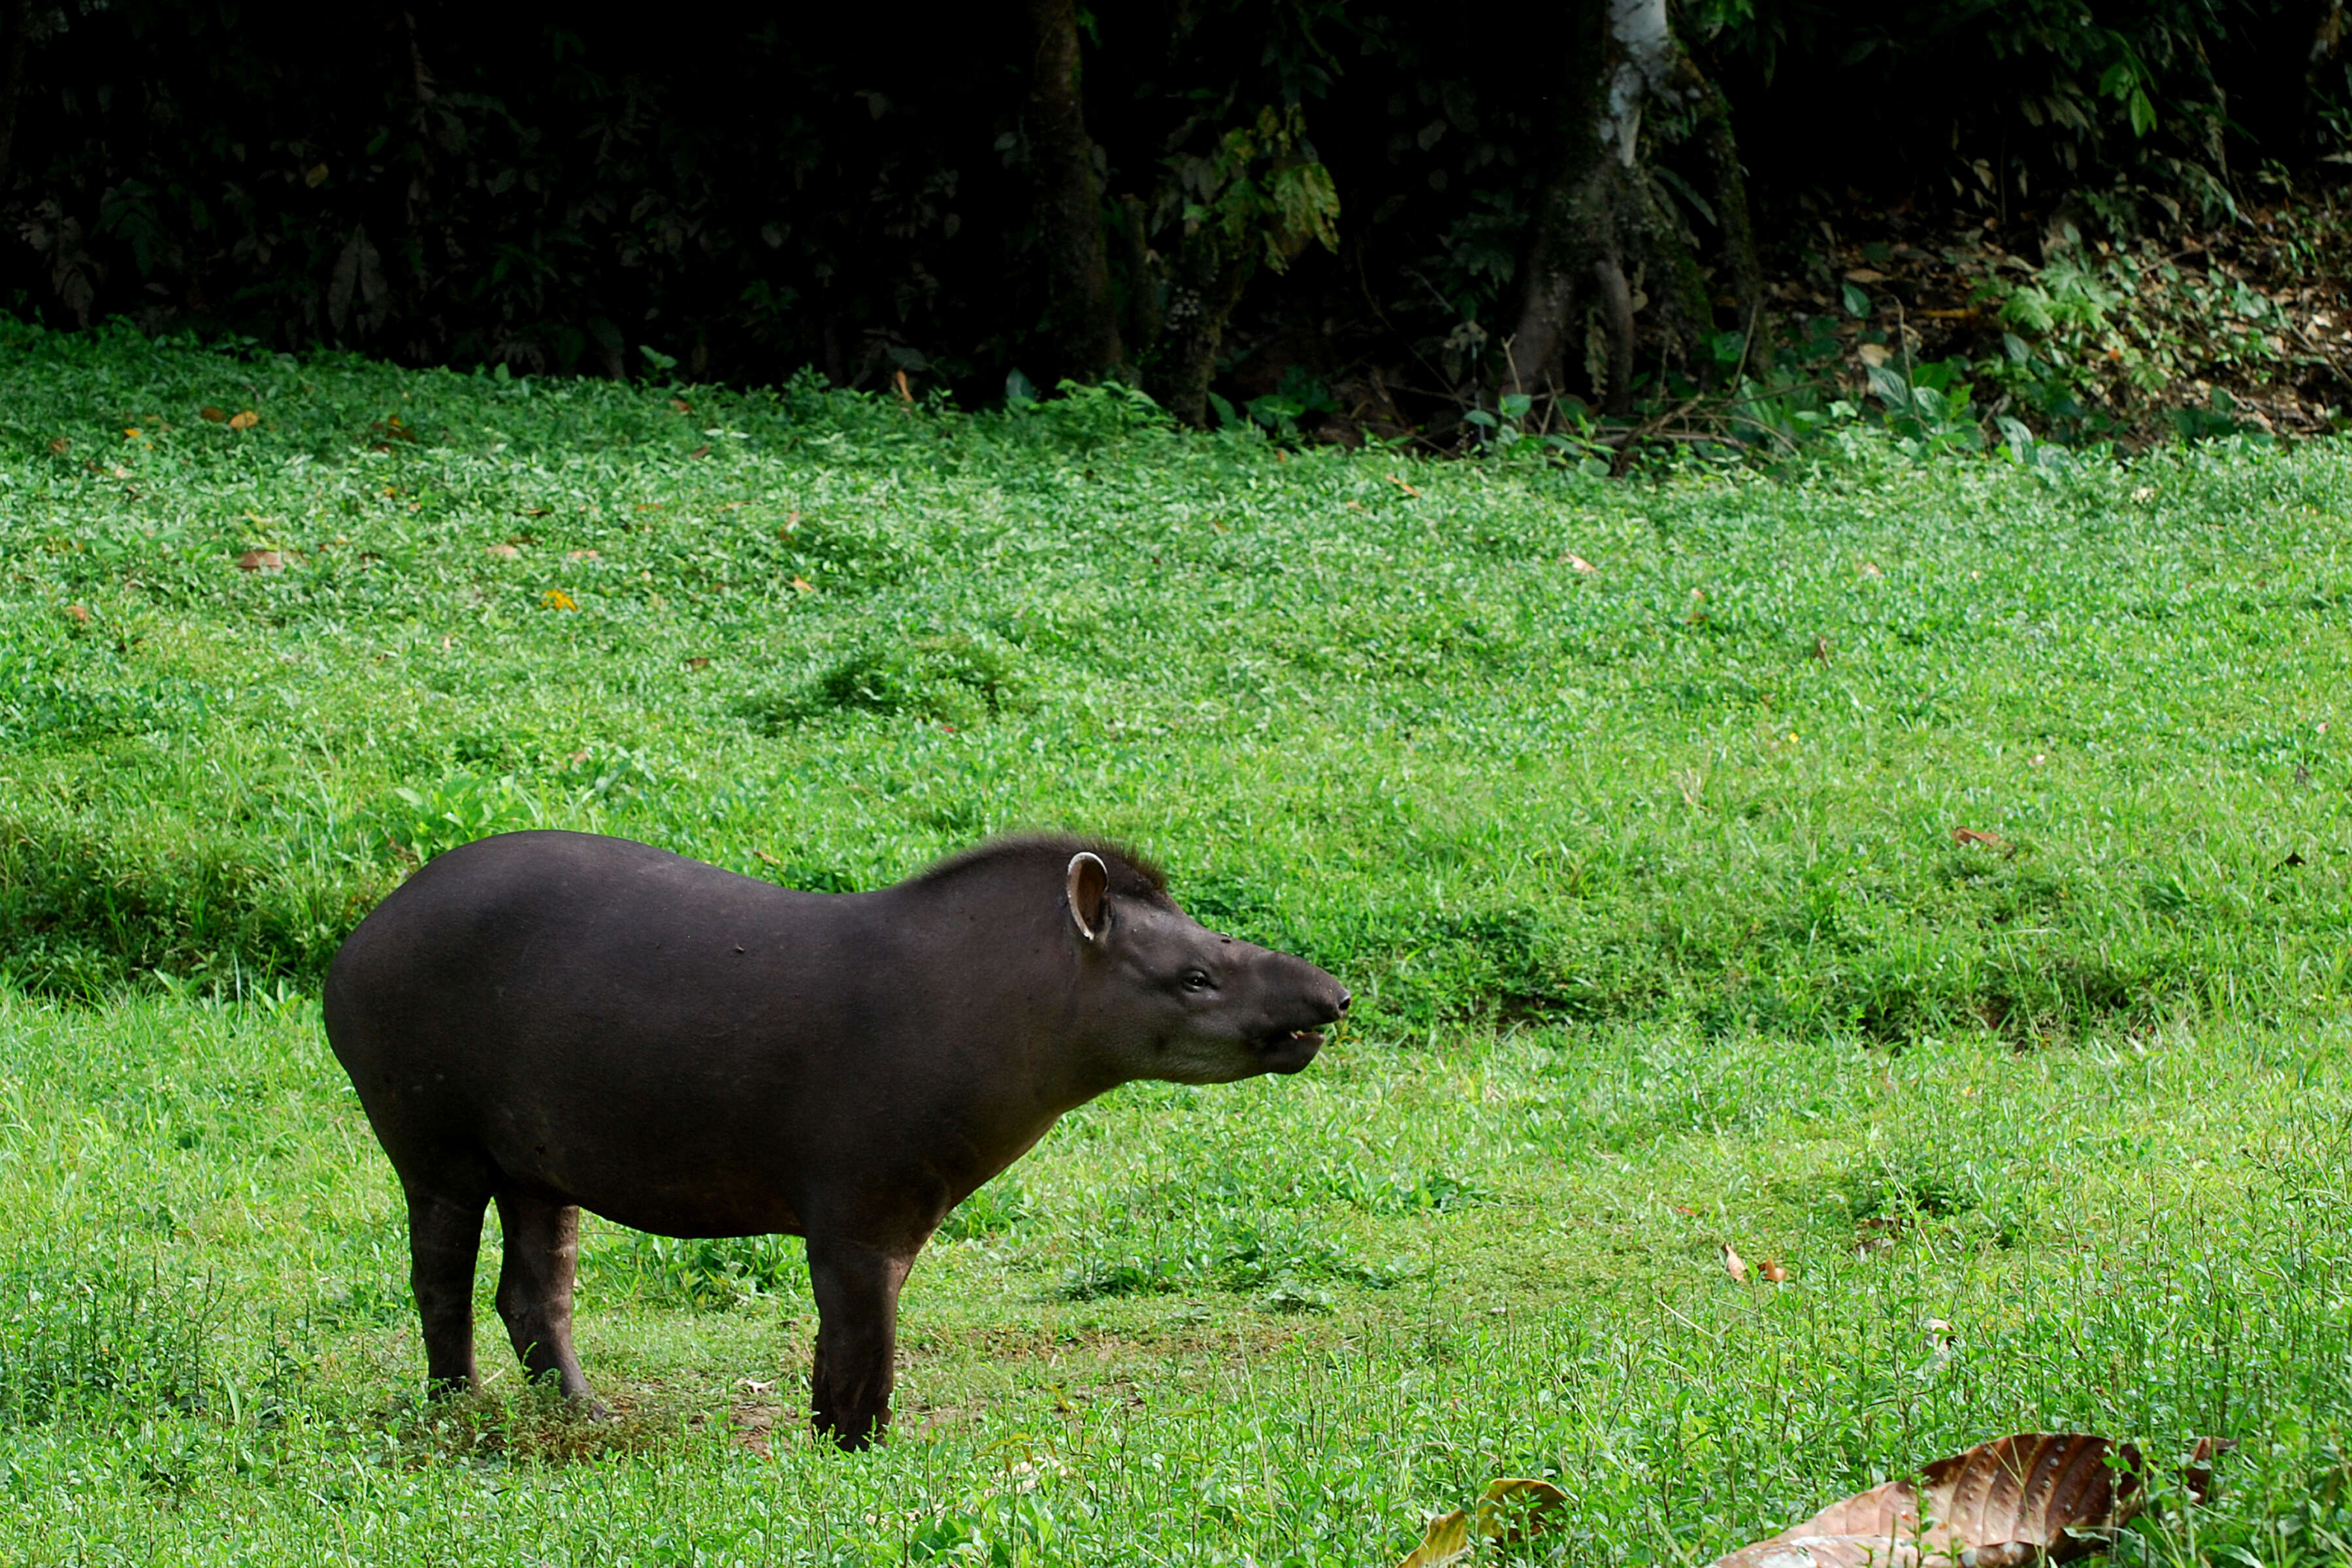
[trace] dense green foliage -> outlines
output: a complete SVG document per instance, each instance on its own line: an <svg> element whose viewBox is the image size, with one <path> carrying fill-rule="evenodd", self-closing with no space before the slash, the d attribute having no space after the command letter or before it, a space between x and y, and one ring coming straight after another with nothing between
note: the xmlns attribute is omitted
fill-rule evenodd
<svg viewBox="0 0 2352 1568"><path fill-rule="evenodd" d="M27 12L36 38L1 207L0 289L51 323L128 314L148 328L229 328L281 349L336 342L407 360L616 374L643 370L642 348L713 375L767 381L814 363L837 384L878 385L901 370L970 404L998 400L1012 372L1050 387L1060 357L1046 334L1022 25L1014 8L958 8L888 31L856 15L706 6L689 28L655 26L637 14L417 5L394 13L132 2ZM1278 110L1299 116L1298 158L1329 173L1340 250L1258 276L1223 366L1229 401L1272 395L1297 364L1367 417L1423 419L1479 392L1510 329L1531 216L1560 156L1553 103L1578 66L1572 6L1515 15L1503 37L1433 7L1227 1L1104 8L1087 24L1084 104L1128 326L1179 310L1183 277L1144 264L1186 249L1186 233L1224 221L1229 139ZM2265 161L2303 168L2341 147L2348 109L2331 9L2174 0L2112 6L1706 0L1681 9L1677 26L1729 99L1763 230L1792 276L1818 259L1819 222L1877 205L1991 216L2029 256L2043 218L2082 226L2225 216ZM1662 202L1706 246L1721 228L1686 112L1666 104L1648 116Z"/></svg>
<svg viewBox="0 0 2352 1568"><path fill-rule="evenodd" d="M423 373L15 328L0 352L0 1540L17 1561L207 1563L1378 1563L1497 1473L1558 1478L1571 1520L1530 1561L1686 1565L1782 1526L1836 1496L2002 1430L2063 1426L2137 1437L2165 1457L2205 1431L2239 1437L2212 1507L2166 1510L2124 1547L2129 1563L2340 1561L2350 1531L2346 1049L2347 455L2224 443L2119 465L1916 460L1853 433L1805 474L1608 483L1543 465L1279 452L1255 437L1185 437L1117 392L971 417L798 385L757 395ZM423 854L535 822L607 828L808 888L870 887L995 829L1046 823L1118 834L1160 856L1193 910L1329 963L1367 1000L1307 1075L1207 1090L1139 1084L1085 1109L952 1217L908 1289L898 1436L847 1458L802 1431L812 1311L796 1241L673 1242L587 1224L580 1345L616 1426L581 1423L500 1375L478 1400L422 1408L397 1188L321 1038L307 988L342 931ZM1728 1279L1722 1245L1789 1279Z"/></svg>

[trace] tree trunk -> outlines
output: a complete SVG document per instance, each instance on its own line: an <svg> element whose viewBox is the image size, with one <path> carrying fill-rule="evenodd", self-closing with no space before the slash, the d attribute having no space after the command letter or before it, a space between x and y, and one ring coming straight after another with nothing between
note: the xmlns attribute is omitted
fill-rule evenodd
<svg viewBox="0 0 2352 1568"><path fill-rule="evenodd" d="M1108 269L1092 142L1086 130L1080 89L1079 36L1075 0L1026 0L1032 39L1028 95L1030 141L1038 180L1037 217L1047 287L1049 322L1060 374L1080 381L1097 381L1120 370L1124 359Z"/></svg>
<svg viewBox="0 0 2352 1568"><path fill-rule="evenodd" d="M1223 331L1256 268L1255 237L1243 237L1237 244L1215 229L1204 227L1183 238L1172 273L1165 320L1165 332L1151 390L1160 404L1182 424L1198 429L1207 424L1207 390L1215 374Z"/></svg>
<svg viewBox="0 0 2352 1568"><path fill-rule="evenodd" d="M34 24L31 0L0 0L0 194L5 192L13 171L13 134L23 93Z"/></svg>
<svg viewBox="0 0 2352 1568"><path fill-rule="evenodd" d="M1763 280L1738 151L1730 122L1730 105L1720 89L1691 66L1688 72L1699 95L1699 132L1709 169L1712 199L1719 226L1724 265L1738 313L1741 330L1748 335L1748 359L1751 364L1763 360Z"/></svg>
<svg viewBox="0 0 2352 1568"><path fill-rule="evenodd" d="M1641 139L1643 111L1650 98L1667 94L1702 105L1701 121L1735 289L1748 318L1760 303L1761 287L1735 145L1721 99L1674 39L1664 0L1577 0L1559 126L1559 164L1542 198L1523 274L1522 303L1508 345L1502 389L1533 395L1582 346L1580 324L1588 310L1596 314L1607 348L1602 400L1611 414L1622 416L1631 410L1636 303L1633 277L1643 273L1668 327L1693 335L1711 320L1706 289L1681 225L1655 196Z"/></svg>

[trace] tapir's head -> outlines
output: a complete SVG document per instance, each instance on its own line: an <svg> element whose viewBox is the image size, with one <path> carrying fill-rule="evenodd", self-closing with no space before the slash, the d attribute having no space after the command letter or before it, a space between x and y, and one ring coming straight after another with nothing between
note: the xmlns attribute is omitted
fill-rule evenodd
<svg viewBox="0 0 2352 1568"><path fill-rule="evenodd" d="M1080 974L1079 985L1092 1036L1115 1058L1108 1065L1125 1078L1204 1083L1230 1081L1269 1072L1296 1073L1314 1058L1323 1044L1323 1029L1346 1015L1351 994L1328 973L1302 959L1210 931L1183 913L1151 874L1108 849L1078 849L1068 860L1066 878L1067 934Z"/></svg>

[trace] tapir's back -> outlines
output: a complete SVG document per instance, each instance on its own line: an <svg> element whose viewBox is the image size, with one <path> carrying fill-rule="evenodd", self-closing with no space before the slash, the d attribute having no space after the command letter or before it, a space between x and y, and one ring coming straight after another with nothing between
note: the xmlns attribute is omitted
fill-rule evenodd
<svg viewBox="0 0 2352 1568"><path fill-rule="evenodd" d="M868 976L889 972L890 934L869 917L870 897L797 893L625 839L535 831L480 840L435 858L362 922L332 963L324 993L326 1031L396 1167L415 1180L440 1161L488 1157L493 1183L540 1188L642 1228L703 1234L799 1229L790 1210L802 1166L838 1162L856 1135L840 1113L850 1099L870 1104L905 1073L890 1016L910 1006L902 986L885 995Z"/></svg>

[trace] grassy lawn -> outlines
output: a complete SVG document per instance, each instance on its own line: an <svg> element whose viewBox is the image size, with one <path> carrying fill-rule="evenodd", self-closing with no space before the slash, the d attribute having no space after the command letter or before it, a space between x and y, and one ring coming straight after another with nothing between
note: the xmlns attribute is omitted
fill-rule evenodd
<svg viewBox="0 0 2352 1568"><path fill-rule="evenodd" d="M2079 1426L2173 1453L2202 1432L2239 1438L2214 1504L2152 1521L2126 1550L2144 1561L2341 1561L2352 1372L2351 1190L2352 793L2341 709L2352 662L2352 458L2227 446L2066 472L1900 463L1867 447L1811 473L1607 484L1554 471L1175 437L1113 394L981 419L798 389L761 395L497 380L2 329L0 349L0 1561L558 1563L1390 1563L1496 1474L1553 1476L1572 1507L1535 1561L1696 1564L1914 1464L2010 1429ZM845 1458L805 1436L799 1414L813 1316L796 1242L659 1242L592 1222L583 1260L582 1358L621 1422L588 1427L520 1388L485 1306L483 1397L424 1408L397 1192L318 1028L314 981L342 933L419 858L479 834L540 824L617 832L804 888L872 887L994 831L1047 824L1120 837L1159 858L1194 913L1329 967L1362 999L1349 1026L1305 1076L1206 1090L1135 1085L1084 1110L953 1219L908 1287L898 1433L883 1451Z"/></svg>

